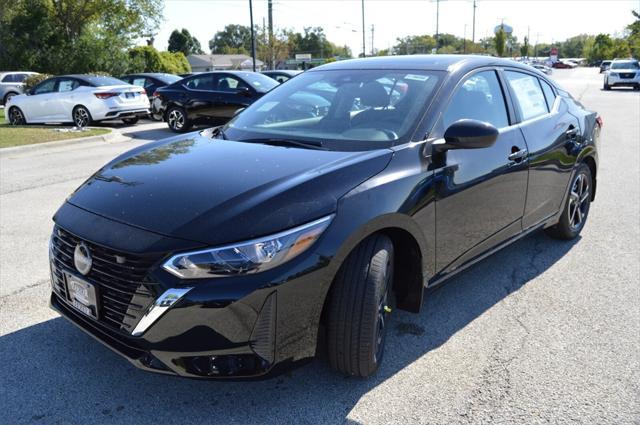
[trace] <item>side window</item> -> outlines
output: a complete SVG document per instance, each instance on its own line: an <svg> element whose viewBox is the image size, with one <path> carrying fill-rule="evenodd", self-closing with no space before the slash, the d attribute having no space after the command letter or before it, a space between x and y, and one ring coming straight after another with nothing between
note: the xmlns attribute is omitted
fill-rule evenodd
<svg viewBox="0 0 640 425"><path fill-rule="evenodd" d="M135 77L137 78L133 78L130 84L137 86L144 87L146 86L146 78L144 77Z"/></svg>
<svg viewBox="0 0 640 425"><path fill-rule="evenodd" d="M548 112L545 98L537 78L528 74L512 71L506 71L505 73L516 98L516 103L519 108L521 114L522 120L528 120L545 114Z"/></svg>
<svg viewBox="0 0 640 425"><path fill-rule="evenodd" d="M79 82L77 80L71 79L60 79L58 83L58 87L57 91L60 92L68 92L73 90L79 86Z"/></svg>
<svg viewBox="0 0 640 425"><path fill-rule="evenodd" d="M33 94L36 95L50 93L54 91L56 80L54 79L48 79L50 80L46 80L34 88Z"/></svg>
<svg viewBox="0 0 640 425"><path fill-rule="evenodd" d="M8 74L3 77L1 82L4 83L14 82L14 78L13 74Z"/></svg>
<svg viewBox="0 0 640 425"><path fill-rule="evenodd" d="M30 75L26 74L17 74L15 78L16 80L16 82L20 82L20 83L24 82L24 80Z"/></svg>
<svg viewBox="0 0 640 425"><path fill-rule="evenodd" d="M189 80L184 84L190 89L195 90L215 90L214 80L214 75L203 75L205 76L196 77Z"/></svg>
<svg viewBox="0 0 640 425"><path fill-rule="evenodd" d="M453 123L461 119L472 119L490 123L497 128L505 127L509 125L507 111L503 94L495 71L481 71L467 78L457 90L443 115L443 124L445 129Z"/></svg>
<svg viewBox="0 0 640 425"><path fill-rule="evenodd" d="M234 77L225 75L220 77L218 83L217 90L225 92L235 92L239 88L243 87L248 88L248 85L242 81Z"/></svg>
<svg viewBox="0 0 640 425"><path fill-rule="evenodd" d="M551 111L552 108L555 101L556 96L552 88L548 83L543 80L540 80L541 85L542 87L549 111Z"/></svg>

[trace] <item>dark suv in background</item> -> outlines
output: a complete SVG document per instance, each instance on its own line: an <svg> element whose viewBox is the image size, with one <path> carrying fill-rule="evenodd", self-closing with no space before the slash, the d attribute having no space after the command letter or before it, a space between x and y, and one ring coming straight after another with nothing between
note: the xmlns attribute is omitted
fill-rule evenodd
<svg viewBox="0 0 640 425"><path fill-rule="evenodd" d="M176 132L186 132L195 124L211 124L216 125L223 124L233 117L237 110L245 108L270 90L278 85L277 81L258 73L233 71L202 73L189 77L157 90L154 94L154 113L163 116L170 129Z"/></svg>

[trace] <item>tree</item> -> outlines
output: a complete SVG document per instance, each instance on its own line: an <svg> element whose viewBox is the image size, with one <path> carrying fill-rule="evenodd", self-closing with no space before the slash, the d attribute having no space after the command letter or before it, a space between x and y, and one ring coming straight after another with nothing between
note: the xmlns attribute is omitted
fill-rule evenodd
<svg viewBox="0 0 640 425"><path fill-rule="evenodd" d="M188 30L183 28L181 31L175 30L172 32L168 41L168 52L182 52L186 56L193 54L202 54L204 53L198 40L190 34Z"/></svg>
<svg viewBox="0 0 640 425"><path fill-rule="evenodd" d="M630 55L636 58L640 58L640 15L637 11L632 11L632 15L636 18L634 22L627 26L628 35L627 39L630 50Z"/></svg>
<svg viewBox="0 0 640 425"><path fill-rule="evenodd" d="M628 41L626 39L619 38L613 39L611 48L610 53L610 58L627 58L631 56L631 52Z"/></svg>
<svg viewBox="0 0 640 425"><path fill-rule="evenodd" d="M140 46L130 49L128 53L129 59L129 66L128 71L129 73L152 72L157 72L161 69L162 61L159 53L153 46Z"/></svg>
<svg viewBox="0 0 640 425"><path fill-rule="evenodd" d="M409 36L402 38L396 38L397 44L393 48L393 53L400 55L407 55L421 53L431 53L432 49L436 47L436 42L435 38L429 35L421 35L417 36Z"/></svg>
<svg viewBox="0 0 640 425"><path fill-rule="evenodd" d="M612 54L613 42L609 35L605 34L598 34L595 38L593 45L589 53L588 60L590 62L595 62L613 58Z"/></svg>
<svg viewBox="0 0 640 425"><path fill-rule="evenodd" d="M182 74L186 73L191 72L191 67L185 55L181 52L172 52L164 51L159 53L161 61L161 68L157 71L161 72L175 74Z"/></svg>
<svg viewBox="0 0 640 425"><path fill-rule="evenodd" d="M251 32L250 27L241 25L229 24L222 31L218 31L209 42L209 47L212 54L235 54L239 53L246 54L250 54L251 50Z"/></svg>
<svg viewBox="0 0 640 425"><path fill-rule="evenodd" d="M521 56L524 57L528 57L529 55L529 44L528 37L525 36L524 41L520 49Z"/></svg>
<svg viewBox="0 0 640 425"><path fill-rule="evenodd" d="M500 28L496 33L494 39L494 45L496 52L498 56L502 57L504 53L506 41L506 34L501 26Z"/></svg>

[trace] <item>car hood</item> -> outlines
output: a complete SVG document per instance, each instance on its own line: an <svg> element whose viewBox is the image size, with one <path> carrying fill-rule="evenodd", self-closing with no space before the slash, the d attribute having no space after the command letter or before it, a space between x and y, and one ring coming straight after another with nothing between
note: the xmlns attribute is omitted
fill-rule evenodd
<svg viewBox="0 0 640 425"><path fill-rule="evenodd" d="M69 203L88 211L113 220L164 235L213 245L238 241L274 233L332 213L336 210L338 199L350 190L384 169L391 158L393 151L386 149L358 152L326 151L212 139L204 132L184 135L142 146L120 156L103 167L77 189L68 199Z"/></svg>

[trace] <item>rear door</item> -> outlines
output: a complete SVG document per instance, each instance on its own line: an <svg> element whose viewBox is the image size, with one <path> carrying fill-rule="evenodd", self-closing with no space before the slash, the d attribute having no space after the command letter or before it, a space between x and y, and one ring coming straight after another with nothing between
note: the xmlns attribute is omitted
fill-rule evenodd
<svg viewBox="0 0 640 425"><path fill-rule="evenodd" d="M54 93L50 97L49 103L50 119L60 122L66 122L72 120L72 110L77 103L76 96L74 92L76 88L80 86L79 80L67 77L58 77Z"/></svg>
<svg viewBox="0 0 640 425"><path fill-rule="evenodd" d="M508 106L505 87L499 80L497 71L493 69L484 69L465 77L457 87L442 116L439 127L443 133L452 123L462 119L473 119L489 123L499 129L499 136L494 145L488 148L448 150L436 171L437 190L436 211L436 270L443 274L450 272L499 243L522 232L521 221L525 204L527 185L527 147L521 132L515 124L515 117Z"/></svg>
<svg viewBox="0 0 640 425"><path fill-rule="evenodd" d="M505 70L504 72L520 122L519 127L529 147L529 178L527 200L523 218L524 229L534 226L558 212L560 208L575 162L572 150L580 141L580 130L578 120L569 113L567 105L558 98L553 88L543 79L523 71Z"/></svg>
<svg viewBox="0 0 640 425"><path fill-rule="evenodd" d="M218 107L216 112L219 118L228 119L232 118L237 110L249 106L257 96L255 89L240 78L230 74L219 74L217 89L219 93L219 100Z"/></svg>

